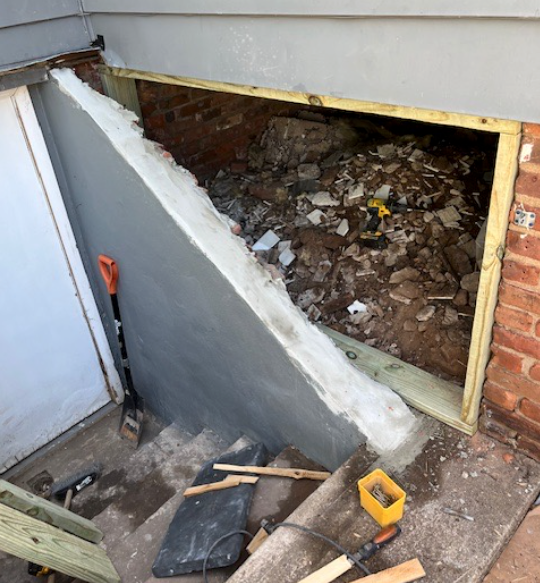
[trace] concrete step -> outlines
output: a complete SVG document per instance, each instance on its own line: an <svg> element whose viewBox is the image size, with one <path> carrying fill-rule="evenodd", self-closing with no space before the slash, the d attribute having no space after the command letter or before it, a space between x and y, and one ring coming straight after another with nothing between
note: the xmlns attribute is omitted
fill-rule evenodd
<svg viewBox="0 0 540 583"><path fill-rule="evenodd" d="M413 438L418 442L406 444L391 456L377 458L362 447L287 519L324 534L353 553L376 534L380 526L360 507L357 480L376 467L380 467L392 476L404 489L408 496L404 515L400 522L403 534L365 563L375 573L414 558L421 560L430 583L447 583L454 580L463 583L480 583L488 570L534 500L540 484L540 464L481 434L470 439L450 428L438 423L424 424ZM295 583L338 557L339 553L326 543L301 532L284 528L276 530L250 558L233 574L227 583ZM448 514L446 508L472 516L472 521ZM347 581L361 577L362 573L354 569L342 578Z"/></svg>
<svg viewBox="0 0 540 583"><path fill-rule="evenodd" d="M157 454L157 458L148 460L148 465L154 469L146 473L142 468L138 477L128 483L124 496L110 505L99 515L92 521L106 534L101 544L105 550L110 550L131 534L164 504L182 490L184 484L199 468L201 461L213 456L214 452L223 450L226 445L218 436L209 430L205 430L190 440L185 440L185 434L173 428L168 431L170 439L166 439L161 435L152 452Z"/></svg>
<svg viewBox="0 0 540 583"><path fill-rule="evenodd" d="M146 476L160 466L170 453L170 448L181 447L194 437L173 425L166 427L157 434L148 435L145 418L145 427L142 444L136 449L118 437L116 426L114 435L95 435L94 440L104 440L109 445L101 448L98 456L94 453L94 461L103 463L104 467L102 475L95 484L83 491L73 499L71 507L73 512L90 519L94 519L112 504L121 504L134 484L141 482ZM95 451L96 445L91 443L91 448ZM119 456L117 450L121 451L123 455ZM77 468L81 465L77 460Z"/></svg>
<svg viewBox="0 0 540 583"><path fill-rule="evenodd" d="M107 533L104 541L109 556L120 574L122 581L133 583L144 583L151 575L151 567L170 523L183 498L183 492L193 481L202 463L227 451L235 451L254 443L243 436L229 448L212 432L205 430L179 452L173 463L165 465L162 469L161 478L167 486L173 485L176 493L166 501L131 534L115 545L112 538L108 538L111 542L107 544ZM166 578L171 583L177 578ZM217 583L218 579L211 579Z"/></svg>
<svg viewBox="0 0 540 583"><path fill-rule="evenodd" d="M306 480L298 480L282 479L273 477L261 476L255 490L248 518L246 530L254 535L258 531L263 518L267 519L274 523L286 520L290 514L320 486L321 482ZM298 467L311 470L321 470L325 469L307 458L294 447L287 447L268 466L273 467L285 468ZM241 562L248 558L246 553L240 559L238 563L227 568L208 570L208 580L212 583L222 583L229 580ZM166 580L171 583L203 583L202 572L197 572L186 575L169 578ZM151 577L144 583L159 583L162 579Z"/></svg>

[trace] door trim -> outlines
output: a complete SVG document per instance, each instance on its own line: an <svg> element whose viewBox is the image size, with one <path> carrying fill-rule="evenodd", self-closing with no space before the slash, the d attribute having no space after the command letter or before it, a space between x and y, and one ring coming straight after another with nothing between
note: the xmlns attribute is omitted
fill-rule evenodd
<svg viewBox="0 0 540 583"><path fill-rule="evenodd" d="M33 106L27 87L20 87L15 90L8 91L0 95L9 96L13 103L38 179L41 184L52 219L55 226L73 284L85 319L87 323L99 363L103 373L107 390L114 403L123 402L124 393L120 378L115 366L113 357L94 296L80 255L45 142Z"/></svg>

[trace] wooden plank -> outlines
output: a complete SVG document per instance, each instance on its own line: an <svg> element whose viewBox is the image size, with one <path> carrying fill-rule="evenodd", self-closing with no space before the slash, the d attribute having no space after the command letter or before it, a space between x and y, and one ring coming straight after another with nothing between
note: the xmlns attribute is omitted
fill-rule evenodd
<svg viewBox="0 0 540 583"><path fill-rule="evenodd" d="M265 529L261 527L246 548L247 552L251 555L257 550L270 535Z"/></svg>
<svg viewBox="0 0 540 583"><path fill-rule="evenodd" d="M106 71L102 70L100 72L102 84L106 95L133 112L139 117L139 125L143 128L143 119L140 104L137 93L135 79L108 74Z"/></svg>
<svg viewBox="0 0 540 583"><path fill-rule="evenodd" d="M269 88L265 88L221 82L174 76L137 70L106 67L102 65L101 70L112 76L133 79L143 79L148 81L250 96L323 107L363 113L367 113L444 125L453 126L498 133L517 134L520 130L520 123L515 121L457 113L452 113L405 106L393 105L329 96L317 95Z"/></svg>
<svg viewBox="0 0 540 583"><path fill-rule="evenodd" d="M209 492L232 488L246 483L249 484L255 484L260 478L253 476L229 476L222 481L190 487L186 489L183 494L185 498L191 497Z"/></svg>
<svg viewBox="0 0 540 583"><path fill-rule="evenodd" d="M31 517L56 527L90 542L97 543L103 539L103 534L99 528L90 521L58 505L37 496L4 480L0 480L0 504L4 505L24 513Z"/></svg>
<svg viewBox="0 0 540 583"><path fill-rule="evenodd" d="M460 416L463 396L463 389L456 384L449 382L402 361L377 349L354 340L327 327L320 325L319 328L329 336L337 346L347 353L355 354L356 358L350 358L349 362L373 379L386 385L396 392L409 404L419 410L438 419L443 422L470 435L474 434L476 430L476 423L469 424L462 421Z"/></svg>
<svg viewBox="0 0 540 583"><path fill-rule="evenodd" d="M20 512L0 503L0 549L19 558L51 568L59 572L89 583L120 583L120 578L111 562L104 551L99 547Z"/></svg>
<svg viewBox="0 0 540 583"><path fill-rule="evenodd" d="M220 464L218 463L213 465L213 469L224 471L251 473L270 476L274 476L292 478L297 480L302 479L321 480L325 480L331 476L331 472L319 471L314 471L295 468L262 467L256 466L242 466L227 464Z"/></svg>
<svg viewBox="0 0 540 583"><path fill-rule="evenodd" d="M426 574L419 560L417 559L413 559L399 565L371 575L354 580L352 583L410 583L426 576Z"/></svg>
<svg viewBox="0 0 540 583"><path fill-rule="evenodd" d="M520 134L511 136L502 134L499 139L486 233L485 246L473 325L461 418L465 423L472 424L477 420L485 374L485 370L489 359L495 308L497 301L501 270L511 205L514 199L514 185L517 173L520 142Z"/></svg>
<svg viewBox="0 0 540 583"><path fill-rule="evenodd" d="M330 583L351 569L352 566L346 555L341 555L341 556L303 579L298 583Z"/></svg>

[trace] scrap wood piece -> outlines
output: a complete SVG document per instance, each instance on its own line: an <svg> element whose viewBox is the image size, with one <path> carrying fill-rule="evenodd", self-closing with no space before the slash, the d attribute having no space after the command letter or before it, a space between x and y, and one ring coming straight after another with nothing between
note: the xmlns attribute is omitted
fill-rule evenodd
<svg viewBox="0 0 540 583"><path fill-rule="evenodd" d="M246 548L247 552L251 555L257 550L270 535L265 529L266 528L261 527Z"/></svg>
<svg viewBox="0 0 540 583"><path fill-rule="evenodd" d="M103 549L96 545L86 541L0 503L0 550L25 560L30 561L89 583L120 583L120 578L113 565Z"/></svg>
<svg viewBox="0 0 540 583"><path fill-rule="evenodd" d="M98 544L103 538L103 533L94 523L62 507L29 492L4 480L0 480L0 504L21 512L35 519L59 528L80 538Z"/></svg>
<svg viewBox="0 0 540 583"><path fill-rule="evenodd" d="M362 578L354 580L352 583L410 583L426 576L426 574L419 560L417 559L413 559L396 566Z"/></svg>
<svg viewBox="0 0 540 583"><path fill-rule="evenodd" d="M294 468L261 467L257 466L242 466L227 464L221 464L217 463L212 466L216 470L235 472L251 473L270 476L275 476L291 478L298 480L303 479L319 480L323 481L331 476L331 472L321 471L316 471Z"/></svg>
<svg viewBox="0 0 540 583"><path fill-rule="evenodd" d="M235 487L243 483L254 484L260 479L254 476L237 476L229 475L224 480L187 488L184 492L184 498L202 494L208 492L216 491Z"/></svg>
<svg viewBox="0 0 540 583"><path fill-rule="evenodd" d="M351 569L353 566L346 555L342 555L303 579L297 583L330 583Z"/></svg>

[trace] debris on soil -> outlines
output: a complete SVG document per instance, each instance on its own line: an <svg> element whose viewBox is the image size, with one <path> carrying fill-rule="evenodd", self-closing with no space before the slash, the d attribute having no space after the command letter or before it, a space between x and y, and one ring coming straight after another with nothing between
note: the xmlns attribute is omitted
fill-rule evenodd
<svg viewBox="0 0 540 583"><path fill-rule="evenodd" d="M416 134L391 133L391 120L380 126L364 120L300 112L299 117L276 117L271 120L260 141L251 145L244 172L221 170L207 189L216 208L241 226L244 240L256 253L261 262L273 265L273 276L281 274L293 300L309 318L439 376L460 383L464 381L479 279L478 254L481 258L482 230L487 214L494 149L475 134L460 130L451 135L428 126L414 125ZM408 209L382 218L379 227L386 239L381 249L368 246L360 236L368 223L367 200L376 197ZM367 307L363 312L347 310L356 301Z"/></svg>

